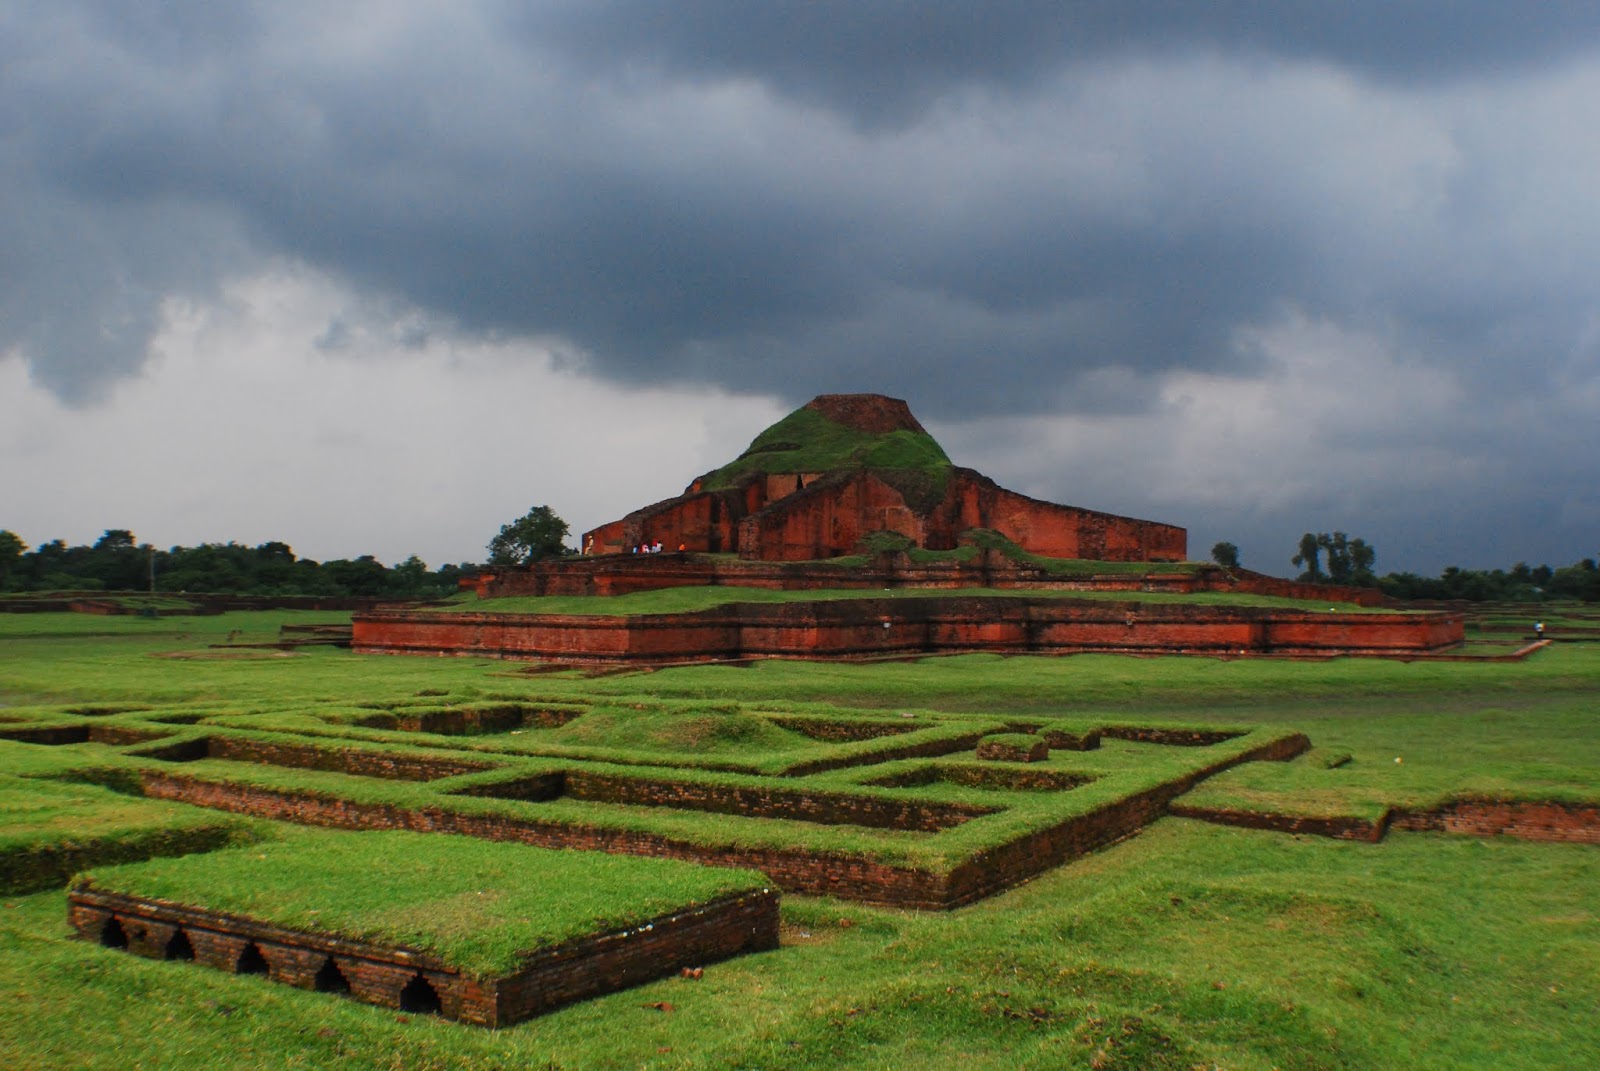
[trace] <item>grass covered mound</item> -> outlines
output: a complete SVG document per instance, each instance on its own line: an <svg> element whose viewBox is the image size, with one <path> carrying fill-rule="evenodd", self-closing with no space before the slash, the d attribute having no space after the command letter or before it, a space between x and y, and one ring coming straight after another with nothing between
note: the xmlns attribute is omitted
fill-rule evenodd
<svg viewBox="0 0 1600 1071"><path fill-rule="evenodd" d="M711 709L690 713L660 709L641 711L631 708L597 707L567 725L549 733L545 739L558 744L618 748L637 751L698 754L763 755L804 750L810 742L803 735L785 729L769 721L732 710Z"/></svg>
<svg viewBox="0 0 1600 1071"><path fill-rule="evenodd" d="M127 796L99 786L0 775L0 893L12 894L65 885L72 874L83 867L214 849L254 839L253 823L232 816L176 804Z"/></svg>
<svg viewBox="0 0 1600 1071"><path fill-rule="evenodd" d="M73 888L119 894L240 916L293 929L430 952L471 977L491 977L514 971L526 954L588 935L611 931L683 908L770 887L762 875L754 871L704 867L676 861L539 848L458 837L395 832L344 833L284 827L278 840L200 857L98 868L77 877Z"/></svg>
<svg viewBox="0 0 1600 1071"><path fill-rule="evenodd" d="M942 478L947 475L953 464L938 443L919 426L914 429L906 427L875 433L834 421L808 405L793 412L761 433L737 459L704 477L705 489L732 488L751 475L783 473L815 473L865 468L884 470L911 470Z"/></svg>

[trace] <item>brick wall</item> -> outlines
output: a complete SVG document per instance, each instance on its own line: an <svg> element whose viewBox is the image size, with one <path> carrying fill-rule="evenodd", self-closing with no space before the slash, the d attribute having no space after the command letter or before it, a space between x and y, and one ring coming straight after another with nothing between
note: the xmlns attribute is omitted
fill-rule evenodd
<svg viewBox="0 0 1600 1071"><path fill-rule="evenodd" d="M1600 806L1548 801L1459 800L1432 811L1395 813L1392 828L1411 831L1438 831L1479 836L1505 835L1529 840L1592 844L1600 844Z"/></svg>
<svg viewBox="0 0 1600 1071"><path fill-rule="evenodd" d="M443 1017L489 1027L510 1025L569 1003L651 981L690 966L710 964L741 953L778 948L779 905L776 891L751 892L684 908L532 953L517 970L491 979L466 976L432 954L324 934L297 931L252 919L79 887L69 894L69 922L82 939L102 943L111 926L132 953L155 959L168 958L179 935L198 964L238 974L253 946L272 980L306 989L347 988L353 998L384 1007L404 1009L407 990L423 981L437 998Z"/></svg>
<svg viewBox="0 0 1600 1071"><path fill-rule="evenodd" d="M1197 652L1375 653L1438 650L1465 638L1461 614L1364 614L1176 604L1085 602L1051 599L932 596L914 599L821 601L762 605L736 604L693 613L631 616L387 613L355 616L353 646L357 651L479 654L566 661L683 662L761 657L850 658L985 651L1008 653L1067 653L1080 651Z"/></svg>
<svg viewBox="0 0 1600 1071"><path fill-rule="evenodd" d="M1295 734L1238 755L1219 760L1174 781L983 851L946 872L877 861L848 851L698 844L662 834L516 816L460 813L445 806L405 808L387 804L364 803L311 793L214 782L156 771L141 774L145 795L304 824L353 829L396 829L457 834L550 847L657 856L761 870L785 890L906 907L944 909L968 903L1015 885L1066 861L1127 836L1165 812L1168 802L1204 778L1244 761L1289 759L1310 745L1304 736ZM792 813L879 818L887 811L838 809L841 800L828 793L806 794L777 790ZM651 796L648 787L629 787L626 802L657 806L666 796ZM486 795L490 786L479 786L473 793ZM798 796L813 796L811 803L796 802Z"/></svg>
<svg viewBox="0 0 1600 1071"><path fill-rule="evenodd" d="M1501 835L1536 841L1600 844L1600 806L1545 801L1460 800L1425 811L1390 810L1375 821L1354 816L1311 816L1191 806L1175 802L1170 809L1174 815L1222 824L1375 843L1382 840L1389 829L1420 832L1440 832L1485 837Z"/></svg>
<svg viewBox="0 0 1600 1071"><path fill-rule="evenodd" d="M195 761L207 758L334 772L396 780L428 781L496 768L496 763L350 748L322 747L306 744L270 741L228 734L219 734L143 750L141 756L177 762Z"/></svg>

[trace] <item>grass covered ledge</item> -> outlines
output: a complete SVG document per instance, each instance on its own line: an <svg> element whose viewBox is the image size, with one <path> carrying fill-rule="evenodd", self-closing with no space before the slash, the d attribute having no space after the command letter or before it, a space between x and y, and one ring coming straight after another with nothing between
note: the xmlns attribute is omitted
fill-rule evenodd
<svg viewBox="0 0 1600 1071"><path fill-rule="evenodd" d="M533 953L599 933L627 928L679 910L772 888L761 873L643 857L544 849L530 846L405 832L338 832L282 827L280 839L203 856L96 868L75 877L72 891L106 893L267 923L286 929L429 953L471 978L489 978L513 972Z"/></svg>
<svg viewBox="0 0 1600 1071"><path fill-rule="evenodd" d="M65 886L75 872L89 866L208 851L257 838L260 823L174 803L132 797L92 784L75 784L0 774L0 896Z"/></svg>

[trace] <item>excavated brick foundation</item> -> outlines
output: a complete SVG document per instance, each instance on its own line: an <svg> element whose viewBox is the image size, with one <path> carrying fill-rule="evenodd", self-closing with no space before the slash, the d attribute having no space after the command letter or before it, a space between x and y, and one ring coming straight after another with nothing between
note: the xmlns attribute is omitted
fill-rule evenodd
<svg viewBox="0 0 1600 1071"><path fill-rule="evenodd" d="M1079 856L1129 836L1166 812L1169 802L1205 778L1243 762L1288 760L1310 746L1302 734L1288 734L1249 750L1200 765L1180 777L979 852L948 870L879 861L856 852L805 847L734 847L694 842L660 833L519 815L472 813L439 806L404 806L150 770L140 774L146 796L303 824L358 830L386 829L456 834L549 847L644 855L760 870L785 890L904 907L947 910L987 897ZM974 805L882 800L825 790L811 791L786 785L759 792L645 778L616 778L585 774L587 799L647 806L664 806L843 825L898 829L927 835L990 812ZM569 787L541 782L510 781L472 791L511 799L538 799ZM1017 767L998 777L1038 779L1028 787L1061 790L1073 787L1058 772Z"/></svg>
<svg viewBox="0 0 1600 1071"><path fill-rule="evenodd" d="M510 1025L573 1002L644 983L680 970L778 946L779 896L772 890L735 896L677 911L531 953L516 971L489 978L471 978L429 953L288 929L252 919L95 890L73 889L69 894L69 921L80 938L155 959L183 959L232 973L257 973L298 988L346 994L366 1003L489 1027Z"/></svg>
<svg viewBox="0 0 1600 1071"><path fill-rule="evenodd" d="M1160 603L1081 601L1057 598L932 596L926 598L839 600L770 604L736 604L693 613L626 616L397 612L356 615L353 646L359 652L476 655L581 663L678 663L773 658L824 660L920 656L971 652L1059 654L1083 652L1245 654L1384 654L1433 652L1464 642L1463 615L1447 613L1382 614Z"/></svg>

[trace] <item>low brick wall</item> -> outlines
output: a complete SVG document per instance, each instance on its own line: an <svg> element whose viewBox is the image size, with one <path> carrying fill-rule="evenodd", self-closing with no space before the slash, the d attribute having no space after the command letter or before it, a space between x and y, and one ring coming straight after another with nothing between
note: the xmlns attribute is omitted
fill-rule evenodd
<svg viewBox="0 0 1600 1071"><path fill-rule="evenodd" d="M456 834L545 847L644 855L760 870L785 890L908 907L935 908L946 907L943 876L909 867L897 866L842 852L812 852L802 848L733 848L702 845L655 833L508 816L467 814L436 806L408 809L385 804L363 803L305 792L291 792L146 771L140 778L146 796L308 825L348 829L385 829Z"/></svg>
<svg viewBox="0 0 1600 1071"><path fill-rule="evenodd" d="M1043 761L1049 758L1049 745L1042 739L1034 739L1025 744L993 739L987 739L980 742L976 750L976 758L982 761L999 762L1016 762L1029 763Z"/></svg>
<svg viewBox="0 0 1600 1071"><path fill-rule="evenodd" d="M949 906L961 906L1025 881L1043 871L1131 836L1144 826L1167 813L1169 802L1202 780L1246 761L1285 761L1302 753L1311 745L1304 735L1294 734L1209 765L1183 777L1126 798L1100 810L974 855L951 871L949 887Z"/></svg>
<svg viewBox="0 0 1600 1071"><path fill-rule="evenodd" d="M1391 829L1412 832L1441 832L1482 837L1505 836L1537 841L1600 844L1600 806L1541 801L1461 800L1427 811L1391 810L1375 821L1352 816L1317 817L1172 804L1170 811L1175 816L1242 827L1377 843Z"/></svg>
<svg viewBox="0 0 1600 1071"><path fill-rule="evenodd" d="M409 808L148 771L140 774L145 795L296 823L351 829L393 829L456 834L542 846L685 859L708 864L759 869L785 890L896 906L931 909L953 908L994 894L1083 854L1126 837L1166 812L1168 802L1206 777L1245 761L1290 759L1310 746L1304 735L1294 734L1217 762L1086 815L1077 816L978 853L949 871L939 872L878 861L845 851L811 851L800 845L791 848L711 846L651 832L593 826L528 817L460 813L443 806ZM796 813L829 814L873 821L888 812L871 807L829 812L838 802L819 792L808 805L786 802ZM546 791L549 785L513 782L507 798L531 798L515 793ZM493 786L477 786L473 795L493 794ZM907 803L926 810L927 803Z"/></svg>
<svg viewBox="0 0 1600 1071"><path fill-rule="evenodd" d="M407 781L428 781L494 769L495 763L373 751L354 748L321 747L305 744L267 741L225 734L217 734L144 750L141 756L176 762L186 762L209 758Z"/></svg>
<svg viewBox="0 0 1600 1071"><path fill-rule="evenodd" d="M961 764L929 764L909 770L881 776L864 783L884 787L916 787L939 783L950 783L971 787L1012 791L1065 791L1090 782L1093 778L1046 768L965 765Z"/></svg>
<svg viewBox="0 0 1600 1071"><path fill-rule="evenodd" d="M800 791L776 785L758 787L608 774L578 769L469 787L460 795L528 801L546 801L563 796L588 801L650 807L663 807L742 816L933 833L994 812L999 808L952 802L919 801L824 791Z"/></svg>
<svg viewBox="0 0 1600 1071"><path fill-rule="evenodd" d="M1100 729L1101 737L1168 746L1199 747L1209 746L1242 736L1239 732L1193 730L1162 727L1107 726Z"/></svg>
<svg viewBox="0 0 1600 1071"><path fill-rule="evenodd" d="M821 791L801 791L778 787L749 787L601 774L575 769L566 775L566 794L576 799L642 806L659 806L736 815L931 833L961 825L971 819L996 812L999 808L962 803L907 800Z"/></svg>
<svg viewBox="0 0 1600 1071"><path fill-rule="evenodd" d="M833 743L875 739L913 732L925 727L925 723L920 723L913 719L897 722L859 719L855 720L812 718L802 716L776 715L766 718L769 722L782 728L798 732L812 739Z"/></svg>
<svg viewBox="0 0 1600 1071"><path fill-rule="evenodd" d="M1484 837L1501 835L1536 841L1600 844L1600 806L1541 801L1460 800L1428 812L1396 812L1392 821L1393 828L1408 831L1436 831Z"/></svg>
<svg viewBox="0 0 1600 1071"><path fill-rule="evenodd" d="M1131 602L1118 603L1000 597L932 596L927 598L838 600L777 604L736 604L693 613L628 616L539 615L391 612L355 616L353 648L368 653L440 653L579 662L677 663L771 657L841 659L971 652L1027 653L1122 652L1368 654L1435 651L1464 641L1463 618L1458 614L1369 614Z"/></svg>
<svg viewBox="0 0 1600 1071"><path fill-rule="evenodd" d="M1390 822L1387 815L1376 821L1350 816L1302 816L1230 809L1197 807L1174 801L1168 810L1173 816L1247 828L1375 843L1383 839Z"/></svg>
<svg viewBox="0 0 1600 1071"><path fill-rule="evenodd" d="M247 918L87 889L74 889L69 895L69 922L82 939L118 946L154 959L184 958L235 974L253 967L276 981L306 989L342 991L363 1002L404 1010L428 1010L434 1000L442 1017L488 1027L506 1026L570 1003L648 982L687 967L713 963L742 953L778 947L778 894L772 890L734 896L642 920L623 929L604 932L531 953L516 971L490 979L466 976L433 954L289 929Z"/></svg>

